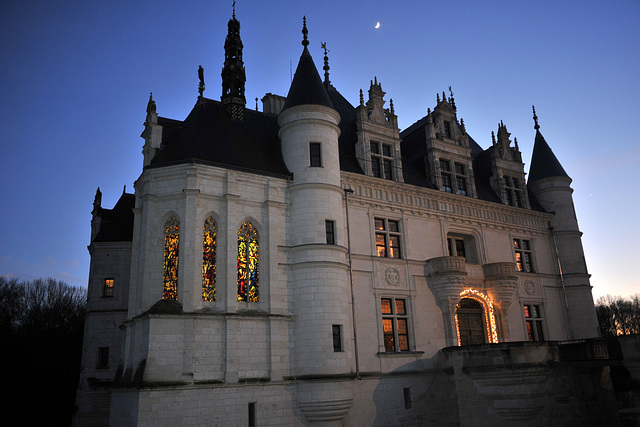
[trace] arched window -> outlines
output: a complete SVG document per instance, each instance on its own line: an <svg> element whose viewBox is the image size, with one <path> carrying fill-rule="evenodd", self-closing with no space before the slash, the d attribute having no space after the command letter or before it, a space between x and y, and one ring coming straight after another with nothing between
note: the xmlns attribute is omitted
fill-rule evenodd
<svg viewBox="0 0 640 427"><path fill-rule="evenodd" d="M165 225L164 265L163 288L163 299L168 300L177 300L178 271L179 251L179 242L180 226L177 218L174 216L169 219Z"/></svg>
<svg viewBox="0 0 640 427"><path fill-rule="evenodd" d="M202 284L202 300L207 301L215 301L216 297L216 243L217 239L216 226L214 219L210 215L204 223L203 244Z"/></svg>
<svg viewBox="0 0 640 427"><path fill-rule="evenodd" d="M258 235L253 225L246 221L239 229L238 234L238 279L237 283L238 289L238 301L258 302L259 298L259 282L258 278L259 272L259 252Z"/></svg>

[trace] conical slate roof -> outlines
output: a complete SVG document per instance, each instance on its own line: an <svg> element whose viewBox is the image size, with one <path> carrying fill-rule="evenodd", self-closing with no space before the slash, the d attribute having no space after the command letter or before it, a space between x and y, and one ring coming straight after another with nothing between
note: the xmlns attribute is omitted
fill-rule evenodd
<svg viewBox="0 0 640 427"><path fill-rule="evenodd" d="M569 177L542 135L538 129L536 129L536 133L533 152L529 173L528 182L533 182L537 180L549 177Z"/></svg>
<svg viewBox="0 0 640 427"><path fill-rule="evenodd" d="M334 108L307 47L309 43L307 37L306 18L305 18L302 32L304 36L302 43L304 48L295 73L290 89L283 107L283 111L294 106L309 104L326 106L332 108Z"/></svg>

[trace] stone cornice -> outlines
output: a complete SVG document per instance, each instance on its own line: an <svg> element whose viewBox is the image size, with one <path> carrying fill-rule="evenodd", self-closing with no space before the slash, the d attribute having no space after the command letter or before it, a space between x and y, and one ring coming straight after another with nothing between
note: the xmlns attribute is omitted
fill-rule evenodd
<svg viewBox="0 0 640 427"><path fill-rule="evenodd" d="M464 224L464 223L494 228L506 228L527 231L537 230L541 232L548 232L549 223L553 218L552 214L512 207L505 205L463 196L455 195L440 191L387 180L375 180L358 174L341 171L342 187L354 189L354 194L350 199L350 203L412 213L416 215L422 215Z"/></svg>

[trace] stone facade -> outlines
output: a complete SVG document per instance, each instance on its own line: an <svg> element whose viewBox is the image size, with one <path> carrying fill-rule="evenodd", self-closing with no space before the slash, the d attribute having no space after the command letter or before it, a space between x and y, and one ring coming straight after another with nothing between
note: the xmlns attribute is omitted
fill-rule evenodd
<svg viewBox="0 0 640 427"><path fill-rule="evenodd" d="M135 195L125 194L113 209L104 209L97 194L92 221L91 266L81 382L78 393L77 425L148 426L177 425L473 425L478 418L490 425L526 420L556 425L540 408L555 408L564 422L577 407L608 396L597 384L595 370L584 374L593 391L569 405L551 403L545 393L556 389L568 396L579 388L580 375L551 365L556 341L597 338L599 334L568 176L543 165L555 156L532 162L538 178L527 185L519 149L502 122L492 146L483 151L467 133L457 114L453 94L439 96L433 112L400 133L392 102L387 110L381 83L372 80L367 102L361 93L359 107L352 107L329 82L327 57L323 82L309 54L305 25L302 56L287 98L266 94L264 112L240 111L237 96L232 106L200 96L189 118L179 121L158 117L155 102L150 98L145 123L142 173L135 184ZM239 229L250 223L259 249L255 264L259 294L244 301L239 292ZM215 224L215 299L203 297L203 232L208 220ZM239 54L227 55L222 78L244 83L244 66ZM168 265L167 221L180 225L176 256ZM229 24L231 45L239 49L239 24L234 15ZM175 294L167 293L169 264L173 265ZM550 149L538 131L535 143Z"/></svg>

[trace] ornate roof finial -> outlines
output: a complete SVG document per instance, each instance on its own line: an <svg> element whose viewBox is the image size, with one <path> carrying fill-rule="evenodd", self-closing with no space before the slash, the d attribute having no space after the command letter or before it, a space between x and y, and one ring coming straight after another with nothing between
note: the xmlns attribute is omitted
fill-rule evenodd
<svg viewBox="0 0 640 427"><path fill-rule="evenodd" d="M258 97L256 97L255 99L256 105L255 103L256 107L255 105L255 111L256 111L260 110L258 108Z"/></svg>
<svg viewBox="0 0 640 427"><path fill-rule="evenodd" d="M234 19L236 18L235 14L235 10L236 0L234 0L232 6L233 13L232 14L232 18Z"/></svg>
<svg viewBox="0 0 640 427"><path fill-rule="evenodd" d="M321 42L321 48L324 49L324 65L323 69L325 73L324 74L324 83L326 88L330 84L329 75L329 68L330 70L329 64L328 55L327 55L329 51L326 46L326 42Z"/></svg>
<svg viewBox="0 0 640 427"><path fill-rule="evenodd" d="M495 145L496 145L496 142L495 135L494 131L491 132L492 138L492 144Z"/></svg>
<svg viewBox="0 0 640 427"><path fill-rule="evenodd" d="M516 150L520 151L519 150L518 141L517 142L517 137L514 137L514 143Z"/></svg>
<svg viewBox="0 0 640 427"><path fill-rule="evenodd" d="M306 16L303 16L303 27L302 31L303 37L302 45L306 48L309 44L308 37L308 30L306 24Z"/></svg>
<svg viewBox="0 0 640 427"><path fill-rule="evenodd" d="M126 183L123 188L123 194L122 192L123 196L126 192Z"/></svg>
<svg viewBox="0 0 640 427"><path fill-rule="evenodd" d="M200 65L198 69L199 84L198 89L200 98L203 97L203 93L205 89L204 74L204 70L202 66Z"/></svg>
<svg viewBox="0 0 640 427"><path fill-rule="evenodd" d="M361 88L360 90L360 94L359 92L360 98L360 105L363 106L364 104L363 90Z"/></svg>
<svg viewBox="0 0 640 427"><path fill-rule="evenodd" d="M391 114L395 114L394 108L393 99L390 99L390 110Z"/></svg>
<svg viewBox="0 0 640 427"><path fill-rule="evenodd" d="M536 107L532 105L533 113L534 124L534 128L535 130L539 130L540 127L538 123L538 118L536 114L535 108Z"/></svg>
<svg viewBox="0 0 640 427"><path fill-rule="evenodd" d="M465 126L464 121L461 117L460 122L460 126L463 133L466 133L466 129Z"/></svg>
<svg viewBox="0 0 640 427"><path fill-rule="evenodd" d="M444 90L443 92L443 101L447 101L446 95Z"/></svg>
<svg viewBox="0 0 640 427"><path fill-rule="evenodd" d="M440 104L440 100L439 93L437 93L437 104Z"/></svg>
<svg viewBox="0 0 640 427"><path fill-rule="evenodd" d="M150 92L149 100L148 103L146 111L148 114L151 113L155 113L156 111L156 106L155 102L152 97L152 92Z"/></svg>
<svg viewBox="0 0 640 427"><path fill-rule="evenodd" d="M455 104L454 97L451 86L449 86L450 98L450 102L454 111L457 111Z"/></svg>

